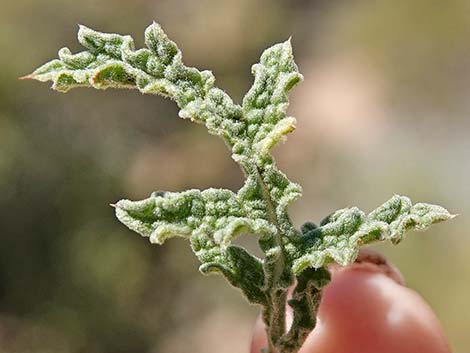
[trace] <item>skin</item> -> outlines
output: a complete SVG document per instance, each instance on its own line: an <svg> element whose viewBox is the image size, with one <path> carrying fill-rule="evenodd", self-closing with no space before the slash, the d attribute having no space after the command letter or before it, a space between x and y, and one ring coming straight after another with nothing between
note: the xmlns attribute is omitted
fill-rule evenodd
<svg viewBox="0 0 470 353"><path fill-rule="evenodd" d="M381 255L365 250L359 257L358 262L345 268L331 267L332 281L325 289L319 309L317 326L307 339L299 353L451 353L450 349L440 324L432 310L419 294L404 286L403 278L396 268L385 260ZM259 353L262 347L266 347L266 337L262 321L259 317L255 325L251 347L251 353ZM286 315L291 318L290 311Z"/></svg>

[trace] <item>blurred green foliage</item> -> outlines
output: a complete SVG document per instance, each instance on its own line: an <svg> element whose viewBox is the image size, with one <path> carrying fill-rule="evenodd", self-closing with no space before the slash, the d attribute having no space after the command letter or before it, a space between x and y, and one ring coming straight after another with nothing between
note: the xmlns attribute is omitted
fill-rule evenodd
<svg viewBox="0 0 470 353"><path fill-rule="evenodd" d="M387 245L380 248L399 266L410 284L430 302L442 321L455 352L465 352L469 344L470 310L466 304L470 292L469 221L470 174L469 63L470 7L468 1L320 1L179 0L93 1L21 0L2 3L0 15L0 149L0 352L19 353L36 352L187 352L188 345L195 352L240 352L247 348L254 310L220 279L199 277L196 262L184 242L172 241L162 247L152 247L119 224L108 204L124 197L140 199L154 189L173 190L219 186L238 190L243 178L216 137L207 137L204 129L180 120L171 102L133 92L77 90L66 95L52 92L43 85L15 80L56 55L55 50L62 44L78 50L75 38L77 22L104 31L132 34L136 40L151 20L158 20L183 49L187 64L213 69L221 86L237 99L251 84L250 64L256 62L262 49L293 35L294 50L307 81L294 94L291 113L298 118L298 130L279 154L280 166L304 186L305 196L291 208L297 225L307 219L320 219L330 211L355 204L366 210L396 193L409 194L413 199L439 203L461 216L445 226L439 226L424 235L412 236L397 249ZM225 329L234 333L230 339L224 336ZM193 157L204 154L204 161Z"/></svg>

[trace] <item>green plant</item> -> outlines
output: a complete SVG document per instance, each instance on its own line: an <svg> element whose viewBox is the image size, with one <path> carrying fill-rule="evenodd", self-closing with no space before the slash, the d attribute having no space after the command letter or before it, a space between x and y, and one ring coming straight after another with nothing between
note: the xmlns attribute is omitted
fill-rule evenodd
<svg viewBox="0 0 470 353"><path fill-rule="evenodd" d="M409 198L397 195L367 215L356 207L339 210L322 220L318 226L311 222L305 223L299 231L293 226L288 213L288 206L302 195L300 186L292 182L277 168L270 150L295 128L295 119L286 115L288 104L288 92L303 79L293 59L290 40L271 47L262 54L260 62L253 66L254 83L244 98L241 105L235 104L225 92L214 86L215 79L212 72L184 66L180 50L166 35L158 24L154 23L145 30L145 43L147 48L135 50L132 37L97 32L81 26L78 33L78 40L87 50L74 55L66 48L59 50L59 59L50 61L26 77L42 81L52 81L54 89L65 92L74 87L115 88L133 88L145 93L162 95L175 100L180 109L179 116L205 125L210 133L223 138L246 177L244 185L237 193L223 189L191 190L180 192L155 192L147 199L140 201L121 200L115 206L117 218L129 228L146 237L153 243L162 244L168 237L181 236L189 239L194 252L201 262L200 271L205 274L216 272L222 273L232 285L240 289L250 303L261 305L269 343L268 352L297 352L316 323L316 313L323 288L329 281L328 263L337 263L344 266L355 261L360 246L387 239L396 244L403 239L405 231L413 229L422 230L433 224L454 217L442 207L423 203L412 204ZM240 246L231 245L231 241L242 233L258 234L260 247L265 255L264 259L256 258ZM287 303L293 310L293 325L286 331L285 315ZM288 287L295 285L291 300L287 298Z"/></svg>

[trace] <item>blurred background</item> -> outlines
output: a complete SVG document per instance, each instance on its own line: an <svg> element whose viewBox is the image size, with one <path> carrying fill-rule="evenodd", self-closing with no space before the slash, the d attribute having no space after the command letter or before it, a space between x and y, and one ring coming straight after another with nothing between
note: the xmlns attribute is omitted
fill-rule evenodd
<svg viewBox="0 0 470 353"><path fill-rule="evenodd" d="M19 0L2 2L0 16L0 247L0 352L122 353L233 353L246 351L257 308L247 305L238 292L217 275L204 278L197 271L198 264L185 240L173 240L158 248L119 224L108 204L122 198L142 199L155 190L177 191L188 188L224 187L237 190L244 179L220 140L207 134L204 128L179 119L174 102L132 91L96 91L80 88L65 95L47 89L49 85L16 80L53 57L62 45L81 51L75 37L78 22L101 31L131 34L140 48L145 27L155 19L182 48L187 65L213 70L220 86L239 102L252 83L250 68L265 48L292 35L295 56L305 80L292 94L290 114L298 118L298 128L275 153L282 169L304 188L304 197L290 208L296 225L308 220L318 221L335 209L356 205L367 212L397 193L410 196L413 200L440 204L461 216L451 222L432 227L426 234L413 234L397 248L389 244L378 247L400 267L410 285L428 301L441 320L455 353L468 353L470 318L468 301L470 290L470 182L470 2L466 0L355 1L257 0L156 0L112 1ZM243 240L253 247L254 239Z"/></svg>

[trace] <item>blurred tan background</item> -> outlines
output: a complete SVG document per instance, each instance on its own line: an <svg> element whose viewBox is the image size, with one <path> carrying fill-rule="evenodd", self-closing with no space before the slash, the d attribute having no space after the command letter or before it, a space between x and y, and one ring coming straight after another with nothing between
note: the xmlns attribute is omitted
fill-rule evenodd
<svg viewBox="0 0 470 353"><path fill-rule="evenodd" d="M412 234L400 247L379 246L403 271L409 284L425 297L437 313L456 353L470 352L470 238L470 162L470 2L466 0L355 1L143 0L126 1L2 0L0 16L0 349L2 353L52 352L71 353L225 353L246 352L256 308L247 305L236 290L230 288L222 277L201 277L186 240L173 240L161 247L153 246L118 223L108 204L122 198L142 199L154 190L177 190L215 186L239 189L243 177L219 139L207 134L203 127L178 119L176 106L168 100L127 91L74 90L65 95L50 91L47 85L15 80L56 55L62 45L81 51L75 37L78 22L99 30L132 35L141 47L144 28L155 19L181 47L188 65L212 69L219 85L239 101L252 83L250 68L264 48L292 36L296 59L306 81L293 91L290 113L298 118L298 129L276 152L281 168L304 188L304 197L291 208L297 226L307 220L317 221L335 209L356 205L368 211L396 193L408 195L414 200L441 204L462 215L448 224L437 225L425 234ZM252 247L254 238L241 241Z"/></svg>

